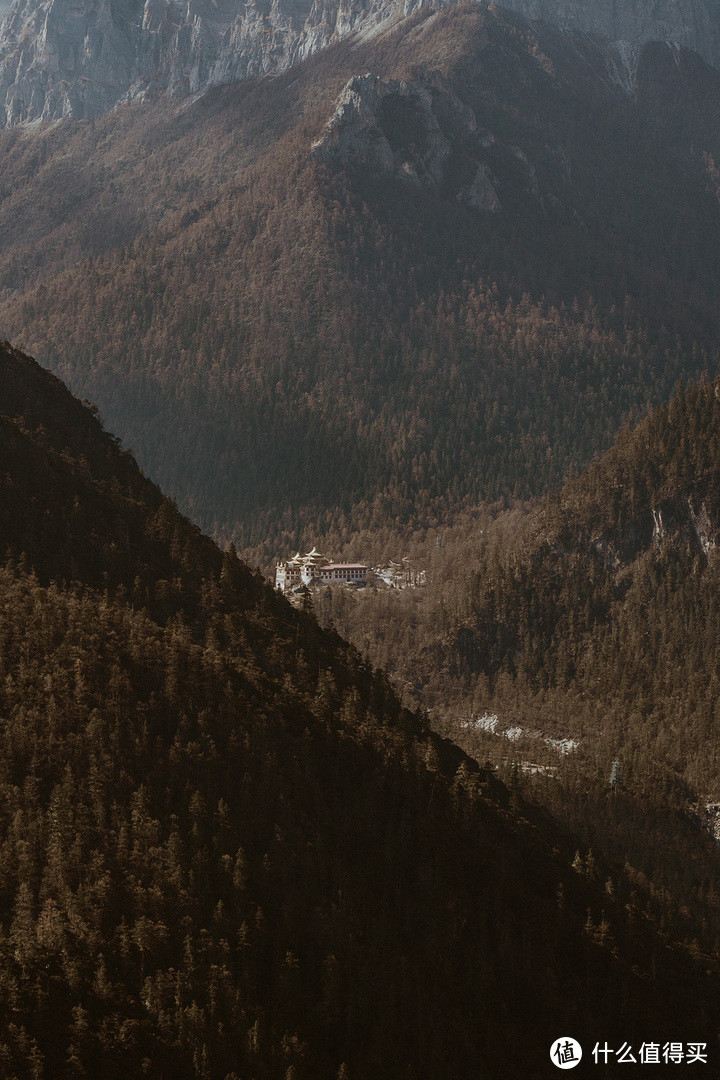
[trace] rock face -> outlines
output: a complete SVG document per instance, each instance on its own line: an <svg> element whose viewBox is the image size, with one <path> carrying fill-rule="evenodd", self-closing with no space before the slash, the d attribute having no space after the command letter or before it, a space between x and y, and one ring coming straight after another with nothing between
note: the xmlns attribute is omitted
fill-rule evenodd
<svg viewBox="0 0 720 1080"><path fill-rule="evenodd" d="M685 549L706 557L715 552L720 541L720 528L715 517L706 501L694 495L680 495L675 498L665 500L638 515L635 519L613 534L603 534L593 538L592 545L609 570L615 573L621 573L635 560L653 547L660 547L666 544Z"/></svg>
<svg viewBox="0 0 720 1080"><path fill-rule="evenodd" d="M137 35L135 30L138 14L137 0L121 0L112 4L107 0L81 5L71 0L46 0L40 3L17 2L6 15L0 31L0 97L6 125L39 118L53 119L65 116L82 116L101 111L115 104L131 83L137 64Z"/></svg>
<svg viewBox="0 0 720 1080"><path fill-rule="evenodd" d="M14 0L0 25L0 126L38 119L50 120L67 116L83 117L100 112L122 100L142 97L162 89L176 95L199 92L213 85L238 81L247 77L280 72L299 60L358 29L366 31L379 24L412 13L424 0L372 0L368 5L361 0L247 0L187 0L186 4L165 0L35 0Z"/></svg>
<svg viewBox="0 0 720 1080"><path fill-rule="evenodd" d="M500 205L489 166L477 157L496 141L490 133L479 128L472 110L436 78L430 81L398 82L367 74L351 78L337 101L335 111L310 151L317 160L364 167L414 183L436 188L479 210L497 211ZM456 180L464 174L467 182Z"/></svg>
<svg viewBox="0 0 720 1080"><path fill-rule="evenodd" d="M448 141L434 113L431 92L419 84L382 80L371 74L351 78L337 102L335 110L323 134L312 146L313 155L320 160L336 159L344 164L359 164L384 172L392 172L436 185L442 179L443 165L451 153ZM474 117L458 101L468 131L475 130Z"/></svg>
<svg viewBox="0 0 720 1080"><path fill-rule="evenodd" d="M201 92L210 86L281 71L310 54L352 34L367 36L421 8L434 9L448 0L185 0L14 0L0 24L0 126L35 120L98 114L118 102L166 90L175 95ZM715 0L590 0L507 0L506 6L522 14L560 26L600 34L624 44L618 50L618 76L625 79L633 61L633 45L652 39L669 40L695 49L711 63L720 66L720 4ZM478 177L478 192L486 190L486 178Z"/></svg>
<svg viewBox="0 0 720 1080"><path fill-rule="evenodd" d="M571 165L562 145L547 146L534 159L503 136L480 125L472 108L457 95L463 94L462 84L451 83L436 72L418 67L415 79L400 82L368 73L351 77L336 101L329 119L309 150L316 160L346 168L367 170L436 190L440 196L481 212L512 211L513 198L546 214L561 212L566 193L572 186ZM690 50L660 42L630 47L574 31L563 31L545 25L533 27L529 64L551 69L556 78L555 63L564 65L562 78L576 78L588 98L604 104L642 106L648 115L669 116L682 97L685 81L702 87L706 78L716 83L719 75ZM496 45L487 47L476 59L491 86L528 84L532 76L529 66L514 62ZM528 28L512 15L501 15L509 27ZM705 169L710 181L713 162L711 158Z"/></svg>
<svg viewBox="0 0 720 1080"><path fill-rule="evenodd" d="M538 19L562 28L575 29L604 36L614 41L636 44L652 40L667 41L693 49L714 66L720 66L720 4L715 0L503 0L503 6L532 19Z"/></svg>

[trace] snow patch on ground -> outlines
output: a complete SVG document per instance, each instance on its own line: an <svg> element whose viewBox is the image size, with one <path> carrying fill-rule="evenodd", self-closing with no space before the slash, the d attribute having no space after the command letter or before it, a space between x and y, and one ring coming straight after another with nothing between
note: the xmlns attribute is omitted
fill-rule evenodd
<svg viewBox="0 0 720 1080"><path fill-rule="evenodd" d="M556 752L562 756L575 752L579 746L579 741L575 739L550 737L539 732L517 726L512 726L505 728L499 727L499 718L497 714L486 713L479 717L473 717L460 723L460 727L466 730L482 731L500 736L511 742L516 742L523 737L540 740Z"/></svg>
<svg viewBox="0 0 720 1080"><path fill-rule="evenodd" d="M468 720L461 723L461 726L466 729L482 730L488 732L496 734L503 734L496 731L498 720L498 715L486 713L481 717Z"/></svg>
<svg viewBox="0 0 720 1080"><path fill-rule="evenodd" d="M578 741L566 738L562 739L555 739L547 738L543 740L550 746L564 756L576 750L579 745Z"/></svg>

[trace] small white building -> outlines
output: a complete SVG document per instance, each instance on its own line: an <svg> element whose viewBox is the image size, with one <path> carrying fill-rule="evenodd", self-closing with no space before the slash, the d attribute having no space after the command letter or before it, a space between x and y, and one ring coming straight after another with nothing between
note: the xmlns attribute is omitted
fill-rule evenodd
<svg viewBox="0 0 720 1080"><path fill-rule="evenodd" d="M320 580L322 584L342 583L360 585L365 585L368 567L363 564L351 564L329 563L320 568Z"/></svg>
<svg viewBox="0 0 720 1080"><path fill-rule="evenodd" d="M302 558L299 552L290 559L279 563L276 566L275 588L284 593L289 592L302 582Z"/></svg>
<svg viewBox="0 0 720 1080"><path fill-rule="evenodd" d="M310 585L318 581L321 570L321 568L330 561L314 548L301 558L301 579L304 585Z"/></svg>

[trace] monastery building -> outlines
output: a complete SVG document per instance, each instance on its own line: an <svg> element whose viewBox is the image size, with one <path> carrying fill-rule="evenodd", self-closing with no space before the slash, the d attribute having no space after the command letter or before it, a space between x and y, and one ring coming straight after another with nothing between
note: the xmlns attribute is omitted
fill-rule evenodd
<svg viewBox="0 0 720 1080"><path fill-rule="evenodd" d="M364 564L348 564L332 562L314 548L304 556L298 552L291 558L276 565L275 587L283 593L289 593L300 586L307 586L343 583L358 586L366 585L368 567Z"/></svg>

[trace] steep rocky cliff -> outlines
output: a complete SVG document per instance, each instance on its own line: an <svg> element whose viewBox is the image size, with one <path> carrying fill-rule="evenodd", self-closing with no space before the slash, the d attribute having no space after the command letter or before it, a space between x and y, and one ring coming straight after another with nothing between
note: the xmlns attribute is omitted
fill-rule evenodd
<svg viewBox="0 0 720 1080"><path fill-rule="evenodd" d="M720 62L720 4L716 0L589 0L504 0L503 6L532 19L538 19L563 28L577 29L631 45L653 40L667 41L693 49L716 67Z"/></svg>
<svg viewBox="0 0 720 1080"><path fill-rule="evenodd" d="M210 86L238 81L248 77L283 71L299 60L352 34L362 37L378 33L417 10L443 6L443 0L279 0L189 0L185 3L161 0L14 0L0 26L0 127L33 120L93 116L120 101L164 91L177 95L201 92ZM633 64L633 45L656 38L691 47L716 66L720 61L720 7L716 0L660 0L659 4L641 0L619 5L609 0L507 0L509 9L566 28L598 34L621 43L619 70Z"/></svg>
<svg viewBox="0 0 720 1080"><path fill-rule="evenodd" d="M11 124L39 118L82 117L100 112L125 98L138 98L164 89L175 95L200 92L210 86L281 71L306 56L359 29L367 30L383 22L403 17L422 4L411 0L374 0L368 7L359 0L324 3L320 0L249 0L190 0L186 5L160 0L120 0L111 4L106 0L15 0L0 27L0 123Z"/></svg>
<svg viewBox="0 0 720 1080"><path fill-rule="evenodd" d="M410 182L441 190L459 202L479 210L498 211L500 205L489 166L482 158L483 152L497 141L490 132L478 126L473 111L437 78L409 82L385 81L369 73L350 79L337 101L335 110L322 133L312 146L312 155L319 161L336 161L343 165L365 166Z"/></svg>

